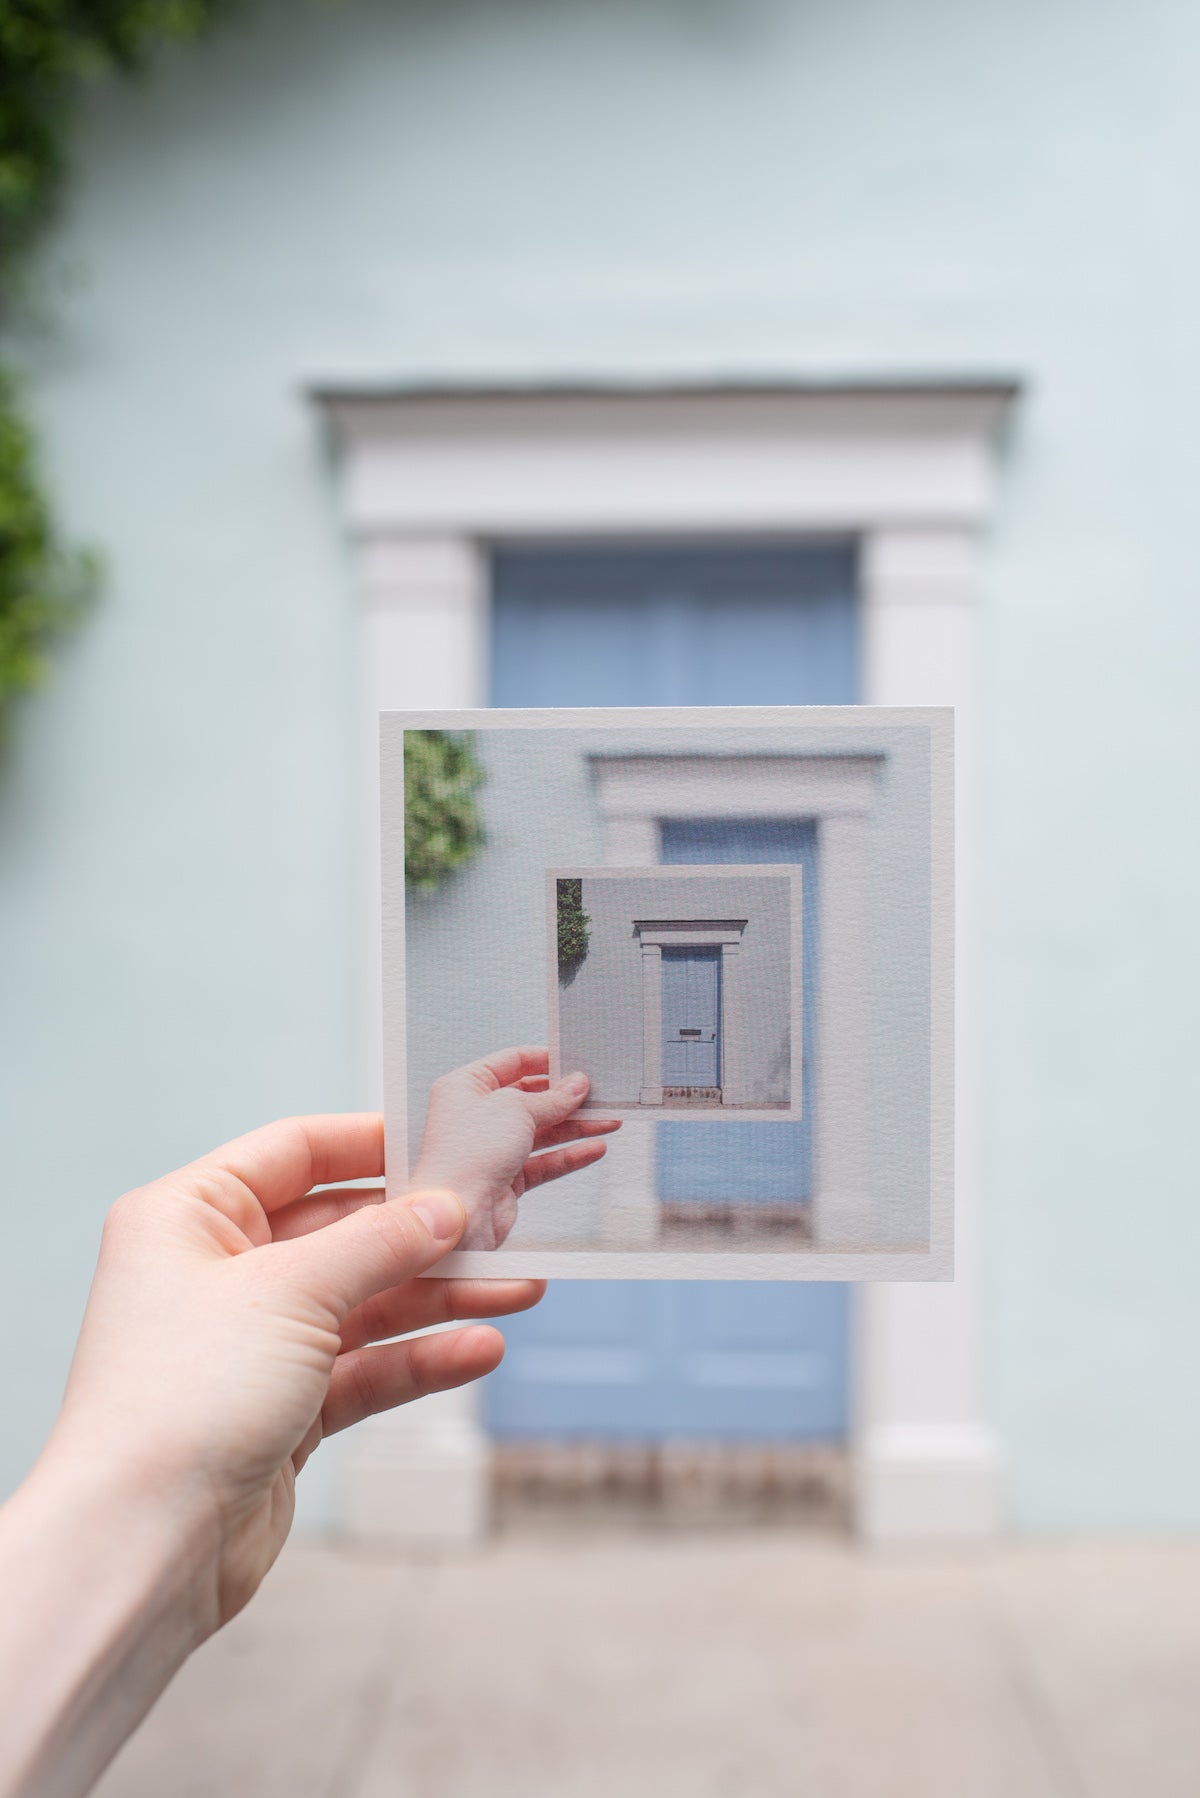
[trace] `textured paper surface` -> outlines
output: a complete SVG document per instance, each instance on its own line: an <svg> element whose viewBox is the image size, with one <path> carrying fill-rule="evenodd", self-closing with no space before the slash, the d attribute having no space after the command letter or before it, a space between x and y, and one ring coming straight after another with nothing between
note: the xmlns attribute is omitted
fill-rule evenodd
<svg viewBox="0 0 1200 1798"><path fill-rule="evenodd" d="M803 1111L803 881L799 865L725 865L550 869L545 880L546 986L551 1079L582 1068L593 1082L581 1114L647 1122L798 1121ZM587 955L564 968L557 952L556 912L558 883L578 879L592 934ZM688 1014L684 968L690 961L705 978ZM688 1067L687 1059L709 1061L712 1067Z"/></svg>
<svg viewBox="0 0 1200 1798"><path fill-rule="evenodd" d="M556 1073L581 1064L594 1082L587 1111L622 1118L604 1162L526 1194L515 1229L500 1249L456 1251L438 1272L592 1278L940 1279L953 1273L953 714L948 710L850 707L396 713L381 716L385 1096L389 1193L405 1190L433 1078L514 1043L546 1043ZM432 894L406 894L404 875L404 732L416 730L470 732L487 777L478 797L486 838L476 856ZM582 959L559 966L555 909L559 881L576 881L590 920Z"/></svg>

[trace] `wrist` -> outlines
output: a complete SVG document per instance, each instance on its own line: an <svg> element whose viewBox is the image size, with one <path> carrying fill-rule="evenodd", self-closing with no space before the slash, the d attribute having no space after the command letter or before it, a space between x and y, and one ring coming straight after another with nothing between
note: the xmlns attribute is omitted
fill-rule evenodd
<svg viewBox="0 0 1200 1798"><path fill-rule="evenodd" d="M125 1570L140 1590L167 1601L186 1624L192 1649L216 1631L220 1621L215 1577L220 1549L219 1510L203 1482L177 1480L148 1456L114 1450L101 1437L72 1430L63 1413L24 1486L37 1501L43 1517L53 1512L66 1524L73 1523L76 1541L102 1544L109 1554L119 1553Z"/></svg>
<svg viewBox="0 0 1200 1798"><path fill-rule="evenodd" d="M215 1532L174 1494L158 1492L145 1471L85 1450L82 1444L53 1437L27 1481L0 1512L0 1586L5 1590L7 1618L0 1617L0 1675L17 1724L0 1747L0 1791L26 1795L84 1793L195 1647L216 1627Z"/></svg>

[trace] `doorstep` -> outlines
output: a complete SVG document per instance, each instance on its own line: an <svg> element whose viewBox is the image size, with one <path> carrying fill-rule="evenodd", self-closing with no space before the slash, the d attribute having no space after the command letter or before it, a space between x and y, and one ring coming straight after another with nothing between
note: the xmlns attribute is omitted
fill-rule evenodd
<svg viewBox="0 0 1200 1798"><path fill-rule="evenodd" d="M654 1445L595 1442L499 1442L493 1449L493 1516L501 1534L558 1526L700 1529L777 1526L843 1534L850 1529L850 1477L848 1453L842 1444L725 1444L672 1442Z"/></svg>

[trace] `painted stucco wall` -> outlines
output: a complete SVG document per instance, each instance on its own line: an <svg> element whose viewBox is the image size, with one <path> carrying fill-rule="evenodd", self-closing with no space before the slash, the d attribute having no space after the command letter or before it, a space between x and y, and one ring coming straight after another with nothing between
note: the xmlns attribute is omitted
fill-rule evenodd
<svg viewBox="0 0 1200 1798"><path fill-rule="evenodd" d="M1192 223L1200 177L1199 14L1174 0L965 8L945 0L818 7L787 0L571 0L551 8L510 0L276 0L135 87L96 93L77 145L74 198L46 261L50 317L24 347L64 520L110 560L106 596L20 724L0 775L0 921L4 944L2 1097L8 1249L0 1267L5 1485L25 1466L54 1408L105 1204L122 1188L273 1112L354 1102L355 620L322 448L301 388L312 377L827 375L1012 370L1028 384L1005 452L981 609L985 748L988 1348L993 1407L1010 1460L1013 1518L1032 1528L1200 1525L1194 1106L1200 835L1197 831L1195 424L1200 398L1200 250ZM323 1452L302 1485L313 1517L337 1463Z"/></svg>
<svg viewBox="0 0 1200 1798"><path fill-rule="evenodd" d="M643 981L641 940L633 928L636 919L683 920L734 918L745 921L734 970L722 982L720 1033L725 1055L735 1057L744 1102L785 1107L790 1103L791 1031L790 887L787 878L770 877L582 878L583 908L590 920L588 953L576 968L557 977L561 1065L588 1072L596 1102L636 1106L643 1081Z"/></svg>

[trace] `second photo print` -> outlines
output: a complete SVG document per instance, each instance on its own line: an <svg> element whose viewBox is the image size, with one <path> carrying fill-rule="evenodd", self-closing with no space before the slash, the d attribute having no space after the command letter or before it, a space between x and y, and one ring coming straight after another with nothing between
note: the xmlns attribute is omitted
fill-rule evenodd
<svg viewBox="0 0 1200 1798"><path fill-rule="evenodd" d="M559 868L548 871L546 885L548 1005L552 1077L578 1068L590 1077L587 1110L648 1117L798 1119L802 1109L802 890L799 866L688 867L665 868Z"/></svg>

